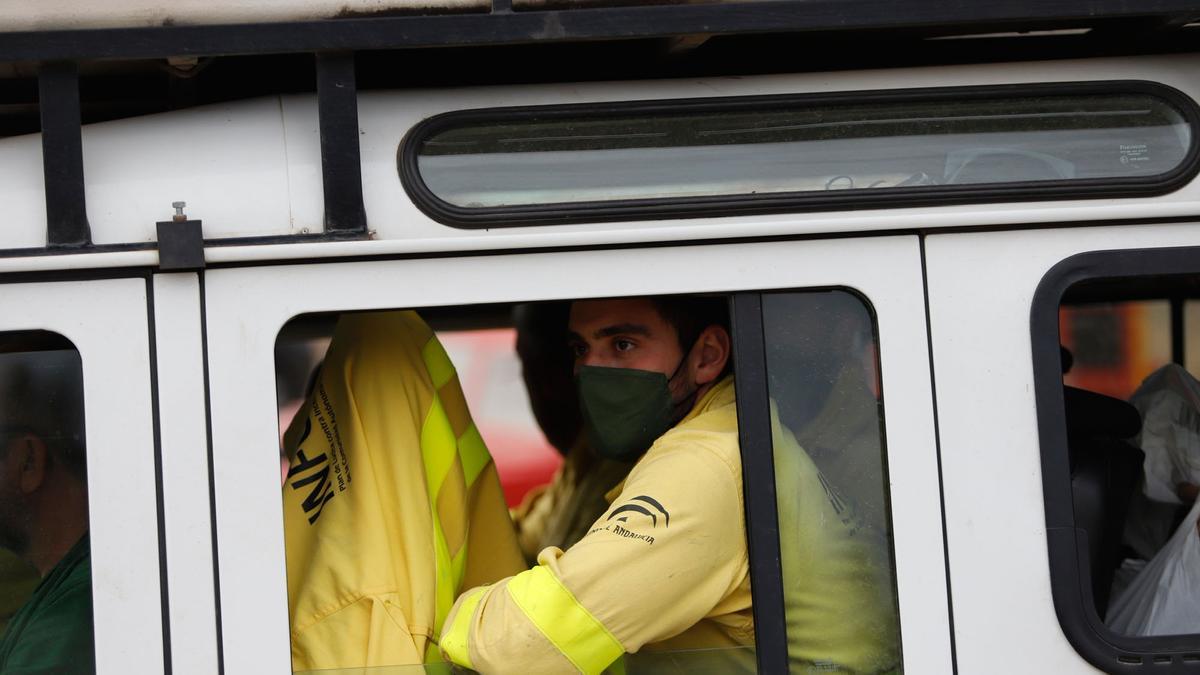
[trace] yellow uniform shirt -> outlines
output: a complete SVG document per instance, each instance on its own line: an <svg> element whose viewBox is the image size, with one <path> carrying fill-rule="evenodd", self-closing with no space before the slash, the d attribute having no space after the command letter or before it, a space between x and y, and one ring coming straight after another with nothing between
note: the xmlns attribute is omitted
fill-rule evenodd
<svg viewBox="0 0 1200 675"><path fill-rule="evenodd" d="M552 546L567 549L587 534L596 518L606 511L610 501L606 496L612 486L623 480L631 468L629 464L601 458L595 455L582 435L571 446L550 484L528 494L522 504L512 512L519 545L524 555L532 562L543 549Z"/></svg>
<svg viewBox="0 0 1200 675"><path fill-rule="evenodd" d="M657 440L631 471L608 508L582 540L565 552L549 547L540 554L538 566L495 585L465 592L446 621L442 650L454 662L487 673L598 673L623 654L643 649L732 647L754 643L735 398L732 378L727 378L707 393L681 422ZM874 606L864 550L845 542L854 535L837 514L815 468L792 438L777 428L777 449L790 458L783 470L796 480L796 491L805 498L781 501L790 512L781 517L781 527L796 523L782 543L788 571L789 642L811 645L793 657L836 667L868 671L894 657L873 635L851 635L835 624L850 620L850 611L886 615L891 608Z"/></svg>
<svg viewBox="0 0 1200 675"><path fill-rule="evenodd" d="M283 493L293 668L301 670L422 663L438 636L438 629L459 590L511 574L524 568L492 461L471 420L452 365L429 327L413 311L345 315L340 319L314 389L284 438L290 466Z"/></svg>

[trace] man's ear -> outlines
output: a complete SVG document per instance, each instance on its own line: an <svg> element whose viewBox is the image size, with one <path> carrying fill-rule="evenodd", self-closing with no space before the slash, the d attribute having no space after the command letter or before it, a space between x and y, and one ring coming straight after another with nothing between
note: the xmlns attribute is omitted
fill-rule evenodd
<svg viewBox="0 0 1200 675"><path fill-rule="evenodd" d="M41 487L45 479L47 467L47 449L43 440L34 434L24 434L10 449L10 453L17 453L11 468L16 470L18 478L18 486L23 494L31 494Z"/></svg>
<svg viewBox="0 0 1200 675"><path fill-rule="evenodd" d="M722 326L712 325L703 330L697 340L697 347L695 353L695 380L698 386L708 384L720 377L731 354L731 339L729 334Z"/></svg>

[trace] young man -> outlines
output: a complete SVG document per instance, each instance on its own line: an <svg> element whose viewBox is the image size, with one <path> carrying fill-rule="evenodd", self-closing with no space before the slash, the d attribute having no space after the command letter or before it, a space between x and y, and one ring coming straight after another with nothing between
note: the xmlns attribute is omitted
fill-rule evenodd
<svg viewBox="0 0 1200 675"><path fill-rule="evenodd" d="M610 506L584 538L565 552L553 547L542 550L536 567L491 586L469 590L460 597L442 630L441 649L451 661L487 673L599 673L624 654L648 650L752 646L754 640L734 384L727 372L732 351L721 298L631 298L575 302L569 320L577 384L589 443L602 456L636 462L625 481L609 492ZM812 464L787 433L776 428L776 452L790 456L783 469L803 499L785 499L781 527L797 526L781 539L786 566L798 588L787 593L790 646L794 662L819 666L823 672L882 670L893 664L894 654L877 636L865 634L887 610L875 606L861 553Z"/></svg>

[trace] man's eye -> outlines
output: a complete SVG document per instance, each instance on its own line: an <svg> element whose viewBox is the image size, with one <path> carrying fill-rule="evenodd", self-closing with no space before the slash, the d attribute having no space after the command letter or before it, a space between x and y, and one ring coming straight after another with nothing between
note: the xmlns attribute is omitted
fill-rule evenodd
<svg viewBox="0 0 1200 675"><path fill-rule="evenodd" d="M633 341L626 339L618 339L614 341L614 348L619 352L629 351L634 348L635 344Z"/></svg>
<svg viewBox="0 0 1200 675"><path fill-rule="evenodd" d="M578 343L569 344L569 348L572 354L575 358L579 358L586 354L587 350L586 344Z"/></svg>

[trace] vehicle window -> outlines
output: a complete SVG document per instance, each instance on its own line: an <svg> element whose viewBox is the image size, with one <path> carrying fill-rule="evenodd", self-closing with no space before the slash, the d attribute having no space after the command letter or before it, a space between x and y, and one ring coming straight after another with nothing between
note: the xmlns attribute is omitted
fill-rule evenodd
<svg viewBox="0 0 1200 675"><path fill-rule="evenodd" d="M880 192L901 188L1019 183L1025 184L1139 180L1167 175L1181 167L1193 146L1193 132L1182 106L1149 93L1110 93L996 93L962 92L956 97L909 94L869 102L771 99L661 105L595 107L583 112L566 108L530 111L451 114L416 131L408 147L416 176L410 176L453 213L520 207L742 196L756 199L784 193L830 193L846 190Z"/></svg>
<svg viewBox="0 0 1200 675"><path fill-rule="evenodd" d="M579 607L627 602L639 560L651 566L654 591L678 596L637 623L661 635L649 649L622 658L630 669L681 667L700 673L753 669L755 656L749 572L745 556L724 554L746 546L736 406L733 360L691 389L678 367L714 325L729 334L727 300L724 296L599 300L553 303L372 312L299 318L283 330L278 344L326 337L325 352L293 348L287 358L322 365L306 386L303 398L282 436L286 465L283 491L294 668L350 667L346 635L360 634L354 664L434 663L453 640L451 606L470 589L560 561L559 570L594 570ZM813 668L892 672L900 667L899 632L873 320L870 309L852 292L767 293L763 306L771 393L789 653L796 672ZM661 381L644 376L650 366L635 360L652 338L619 321L608 331L609 310L672 317L671 357L654 352ZM631 420L616 403L631 387L652 398L660 383L668 405L663 431L630 441ZM687 549L696 569L717 570L708 576L661 575L673 541L689 541L696 535L714 542L702 553ZM605 644L591 643L576 653L562 635L546 638L575 662L616 657ZM347 607L336 587L349 579L368 580L373 589L392 589ZM693 432L707 439L701 446L676 447L669 431L706 415ZM690 613L689 600L721 608L719 617L667 628ZM528 607L499 605L488 612L522 612L543 636L556 636L557 625L540 625ZM365 638L383 617L405 636L380 642ZM627 550L622 575L609 575L608 554ZM638 639L627 626L614 626L623 641ZM276 348L281 381L285 351ZM540 601L567 601L552 594Z"/></svg>
<svg viewBox="0 0 1200 675"><path fill-rule="evenodd" d="M1157 616L1153 604L1184 593L1178 586L1157 592L1162 574L1150 561L1179 557L1167 547L1176 532L1196 538L1196 515L1190 516L1190 531L1182 530L1200 487L1200 453L1200 383L1193 372L1171 360L1170 282L1162 281L1155 290L1163 299L1092 301L1097 294L1116 294L1116 290L1090 290L1097 285L1082 284L1071 291L1084 302L1065 302L1060 312L1069 453L1071 457L1073 495L1077 525L1087 532L1092 595L1098 612L1115 632L1128 635L1148 635L1190 632L1195 628ZM1192 342L1200 341L1200 333L1187 334Z"/></svg>
<svg viewBox="0 0 1200 675"><path fill-rule="evenodd" d="M41 332L0 334L0 550L0 625L0 672L91 672L95 667L87 482L81 361L79 354L62 336Z"/></svg>
<svg viewBox="0 0 1200 675"><path fill-rule="evenodd" d="M1080 650L1095 663L1154 664L1176 662L1195 649L1197 641L1163 637L1197 633L1196 608L1200 606L1200 588L1191 583L1200 562L1200 381L1183 356L1200 351L1200 331L1191 330L1197 275L1157 273L1187 266L1184 254L1171 251L1085 254L1060 265L1066 271L1077 264L1090 266L1084 278L1064 287L1057 302L1057 326L1041 332L1035 300L1034 340L1043 355L1058 358L1035 360L1039 379L1039 414L1042 418L1042 451L1053 577L1062 589L1071 588L1073 602L1057 590L1055 600L1066 629L1097 644ZM1054 421L1045 402L1053 397L1062 402L1063 419ZM1125 267L1108 278L1103 273L1120 259ZM1145 275L1130 274L1131 264L1142 260Z"/></svg>
<svg viewBox="0 0 1200 675"><path fill-rule="evenodd" d="M763 315L770 394L779 414L774 444L789 653L793 672L812 672L813 667L858 672L899 672L900 640L888 497L888 486L874 322L870 308L854 293L836 290L824 292L770 293L763 296ZM814 537L823 528L837 532L837 537Z"/></svg>

